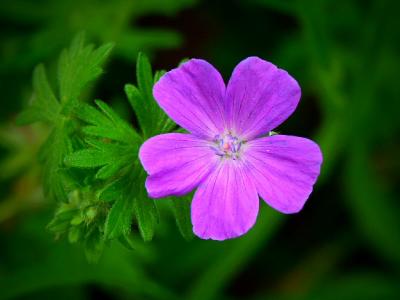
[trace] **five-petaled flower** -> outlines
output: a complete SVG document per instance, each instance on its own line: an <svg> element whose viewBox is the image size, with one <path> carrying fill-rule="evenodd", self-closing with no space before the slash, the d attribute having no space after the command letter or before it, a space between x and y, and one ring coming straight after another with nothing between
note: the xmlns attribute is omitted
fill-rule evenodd
<svg viewBox="0 0 400 300"><path fill-rule="evenodd" d="M319 174L322 161L322 154L317 144L310 140L296 136L278 135L268 136L269 132L278 126L292 114L299 102L301 91L297 82L285 71L268 62L256 57L249 57L238 64L226 87L220 73L206 61L198 59L192 59L164 75L154 86L153 94L160 107L179 125L187 130L190 134L172 133L159 135L151 138L142 145L139 156L142 163L149 176L146 181L146 188L150 197L182 196L197 188L191 206L191 215L194 233L201 238L219 240L223 240L239 236L247 232L255 223L259 209L259 196L273 208L283 213L295 213L301 210L310 193Z"/></svg>

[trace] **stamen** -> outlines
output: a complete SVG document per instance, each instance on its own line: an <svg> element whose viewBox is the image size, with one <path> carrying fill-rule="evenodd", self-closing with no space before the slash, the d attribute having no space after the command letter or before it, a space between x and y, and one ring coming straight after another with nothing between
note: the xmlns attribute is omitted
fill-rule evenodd
<svg viewBox="0 0 400 300"><path fill-rule="evenodd" d="M213 150L215 151L216 155L223 157L231 158L235 160L239 158L242 142L237 137L233 136L229 133L228 134L220 135L215 136Z"/></svg>

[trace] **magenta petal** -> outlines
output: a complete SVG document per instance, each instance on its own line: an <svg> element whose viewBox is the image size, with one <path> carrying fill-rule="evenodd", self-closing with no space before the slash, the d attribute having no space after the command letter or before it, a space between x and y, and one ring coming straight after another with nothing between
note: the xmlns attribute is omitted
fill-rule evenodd
<svg viewBox="0 0 400 300"><path fill-rule="evenodd" d="M274 65L257 57L249 57L238 64L235 69L228 84L225 102L227 117L228 127L243 138L248 140L263 135L277 127L291 115L295 109L300 99L301 91L299 86L295 79L290 76L287 72L278 68Z"/></svg>
<svg viewBox="0 0 400 300"><path fill-rule="evenodd" d="M204 60L196 59L192 59L177 68L165 74L154 86L153 93L156 100L164 111L178 124L192 133L200 137L211 138L224 130L224 124L223 101L225 93L225 84L220 74L214 67Z"/></svg>
<svg viewBox="0 0 400 300"><path fill-rule="evenodd" d="M139 157L145 169L151 175L147 178L146 187L149 195L154 198L159 198L173 195L178 196L184 195L194 189L214 167L217 161L217 157L207 141L202 140L188 134L171 133L156 136L146 141L142 146L139 152Z"/></svg>
<svg viewBox="0 0 400 300"><path fill-rule="evenodd" d="M245 157L246 164L253 181L259 194L270 206L283 213L295 213L301 210L304 204L312 191L315 182L320 172L320 168L322 161L322 155L318 145L312 141L304 138L293 136L275 135L250 141L246 150Z"/></svg>
<svg viewBox="0 0 400 300"><path fill-rule="evenodd" d="M196 192L193 200L191 209L193 228L194 233L201 238L206 239L223 240L240 236L247 232L254 224L257 217L259 206L259 199L254 185L245 172L240 162L227 160L221 162L218 166L199 187Z"/></svg>

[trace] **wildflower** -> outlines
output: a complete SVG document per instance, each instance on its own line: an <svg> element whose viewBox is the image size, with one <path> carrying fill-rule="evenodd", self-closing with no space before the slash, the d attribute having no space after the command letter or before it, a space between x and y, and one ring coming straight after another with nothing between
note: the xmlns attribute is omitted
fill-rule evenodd
<svg viewBox="0 0 400 300"><path fill-rule="evenodd" d="M243 235L255 224L259 208L259 196L274 209L287 214L300 211L310 194L319 174L322 156L318 145L312 141L301 137L282 135L267 135L270 131L277 127L293 113L299 101L301 93L298 83L285 71L268 62L256 57L249 57L241 62L235 69L226 88L220 73L205 60L193 59L164 75L154 87L153 94L161 108L179 125L187 130L189 134L175 133L163 134L151 138L142 145L139 156L142 163L149 176L146 181L146 188L150 197L182 196L197 188L191 206L191 214L194 233L202 239L223 240Z"/></svg>

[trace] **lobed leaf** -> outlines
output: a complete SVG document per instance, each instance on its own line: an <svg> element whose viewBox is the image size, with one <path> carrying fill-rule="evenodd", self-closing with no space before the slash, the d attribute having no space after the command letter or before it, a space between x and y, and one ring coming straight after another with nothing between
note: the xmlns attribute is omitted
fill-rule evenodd
<svg viewBox="0 0 400 300"><path fill-rule="evenodd" d="M121 118L105 103L99 100L95 101L100 110L99 110L94 107L87 104L80 104L78 109L75 111L75 115L82 120L90 125L83 127L83 132L87 135L101 138L105 138L127 144L134 144L141 143L141 139L137 133L126 121Z"/></svg>
<svg viewBox="0 0 400 300"><path fill-rule="evenodd" d="M135 207L135 215L137 220L140 233L144 241L148 242L152 240L155 232L155 226L158 221L158 213L156 209L154 201L151 202L147 199L140 198L136 198L134 209Z"/></svg>
<svg viewBox="0 0 400 300"><path fill-rule="evenodd" d="M150 61L144 54L139 53L137 60L136 73L138 88L128 83L125 87L125 90L128 100L136 114L142 132L145 139L157 134L170 131L175 125L158 105L153 96L152 90L154 85L164 73L164 71L158 71L153 77Z"/></svg>
<svg viewBox="0 0 400 300"><path fill-rule="evenodd" d="M70 101L78 97L81 93L83 89L89 82L94 80L103 72L102 65L110 53L113 47L113 43L106 44L96 49L95 50L93 45L85 45L85 36L82 32L74 40L70 48L63 51L60 57L58 68L59 90L60 98L62 103Z"/></svg>
<svg viewBox="0 0 400 300"><path fill-rule="evenodd" d="M187 240L191 240L194 236L192 228L191 215L191 208L192 194L184 197L177 198L172 196L171 200L171 207L179 230L183 237Z"/></svg>
<svg viewBox="0 0 400 300"><path fill-rule="evenodd" d="M40 65L35 68L33 75L33 86L34 92L31 106L30 106L18 116L17 121L18 125L24 125L33 123L39 121L41 121L52 124L56 122L60 109L60 105L53 92L48 82L44 66Z"/></svg>
<svg viewBox="0 0 400 300"><path fill-rule="evenodd" d="M105 231L104 235L106 239L112 239L120 237L122 235L127 235L130 231L130 227L132 222L133 204L133 199L125 197L119 197L115 202L110 211L107 218L105 225Z"/></svg>
<svg viewBox="0 0 400 300"><path fill-rule="evenodd" d="M137 155L137 148L133 145L122 145L115 143L100 143L100 148L90 148L77 151L66 156L64 161L67 166L78 168L96 168L101 167L96 174L96 177L100 179L106 179L115 175L122 169L134 163Z"/></svg>
<svg viewBox="0 0 400 300"><path fill-rule="evenodd" d="M50 134L48 138L41 148L39 154L39 159L42 164L43 170L43 185L45 196L50 199L63 202L67 201L68 193L65 188L66 184L63 163L64 157L73 151L72 142L69 137L68 126L61 124L57 124Z"/></svg>

